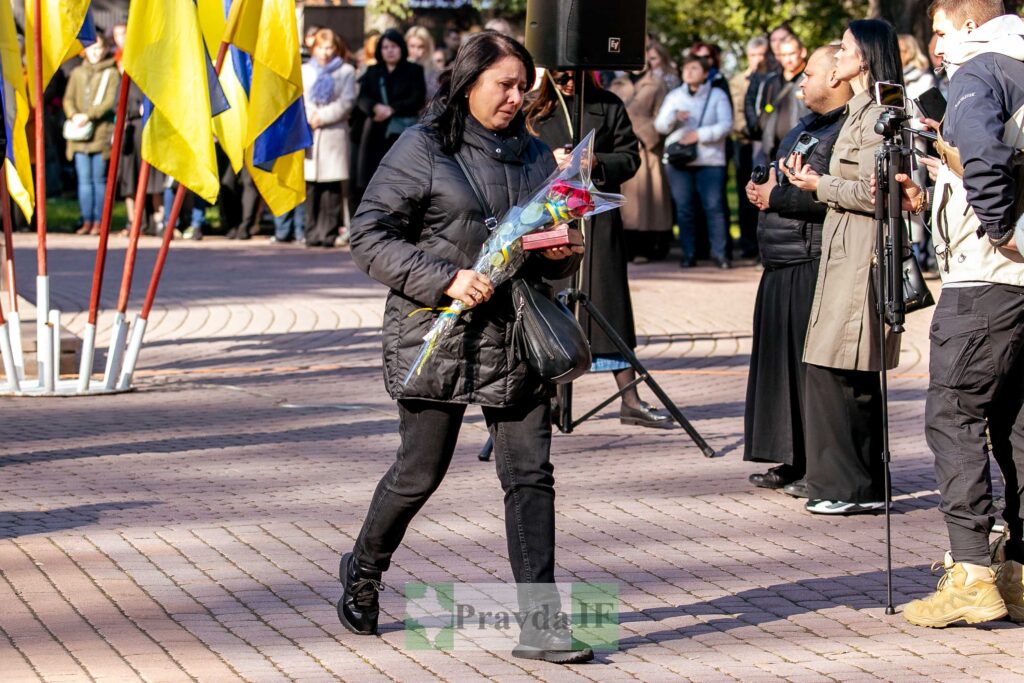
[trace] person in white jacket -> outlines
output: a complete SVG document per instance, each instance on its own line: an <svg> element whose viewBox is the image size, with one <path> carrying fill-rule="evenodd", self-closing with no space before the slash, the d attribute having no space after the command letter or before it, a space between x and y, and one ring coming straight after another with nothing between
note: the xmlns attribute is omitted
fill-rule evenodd
<svg viewBox="0 0 1024 683"><path fill-rule="evenodd" d="M698 57L687 57L683 63L683 84L667 95L655 120L655 127L660 133L668 135L665 144L666 151L673 143L697 145L697 158L688 164L679 168L664 160L666 174L675 206L683 255L681 266L685 268L696 266L695 248L696 240L694 217L697 202L701 203L706 217L711 254L717 266L723 268L731 267L726 255L728 222L721 189L725 183L726 165L726 139L731 130L733 118L728 96L722 90L705 83L708 66Z"/></svg>
<svg viewBox="0 0 1024 683"><path fill-rule="evenodd" d="M342 182L348 180L349 136L348 120L356 100L356 80L354 67L344 61L345 49L337 35L329 29L322 29L314 35L313 57L302 68L306 117L313 133L313 146L307 150L305 162L306 197L306 246L333 247L337 237L341 218L343 190Z"/></svg>

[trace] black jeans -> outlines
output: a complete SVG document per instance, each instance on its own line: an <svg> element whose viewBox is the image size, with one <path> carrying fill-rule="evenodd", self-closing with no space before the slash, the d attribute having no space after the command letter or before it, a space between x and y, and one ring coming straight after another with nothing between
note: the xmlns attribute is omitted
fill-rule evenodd
<svg viewBox="0 0 1024 683"><path fill-rule="evenodd" d="M926 439L935 457L936 474L941 496L940 508L946 520L954 560L982 565L990 565L988 535L995 521L987 433L992 453L1004 476L1006 506L1003 516L1011 533L1006 556L1024 562L1021 551L1022 531L1021 500L1024 477L1024 297L1024 288L1001 285L986 286L943 289L934 313L930 333L930 378L926 403Z"/></svg>
<svg viewBox="0 0 1024 683"><path fill-rule="evenodd" d="M494 458L503 492L508 549L513 575L517 583L553 584L555 535L553 469L550 459L551 430L549 405L547 400L508 408L482 408L494 445ZM413 518L440 484L451 462L466 406L461 404L411 400L398 400L401 442L396 460L377 486L368 513L354 547L354 555L360 565L386 571Z"/></svg>

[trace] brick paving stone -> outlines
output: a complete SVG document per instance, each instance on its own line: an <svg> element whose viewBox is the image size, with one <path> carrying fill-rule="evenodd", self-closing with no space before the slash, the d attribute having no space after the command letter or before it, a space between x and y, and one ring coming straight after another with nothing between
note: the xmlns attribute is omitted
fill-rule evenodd
<svg viewBox="0 0 1024 683"><path fill-rule="evenodd" d="M555 434L552 453L558 487L558 580L616 582L620 591L620 651L600 654L593 665L567 668L513 659L495 642L449 653L406 649L402 588L407 581L510 581L500 492L493 465L475 459L486 435L479 410L471 407L447 479L414 522L385 577L381 638L354 638L335 619L338 555L351 546L376 484L398 448L396 411L381 383L379 333L384 291L356 271L347 252L320 253L211 239L174 243L131 394L66 400L0 398L5 423L0 490L0 652L6 680L386 681L390 680L717 681L1024 681L1020 630L1009 623L931 631L885 615L884 537L881 518L821 519L804 514L799 501L746 484L753 466L742 462L742 417L753 302L759 274L753 269L679 271L670 263L630 266L640 357L722 458L703 459L681 430L667 432L622 427L610 407L569 435ZM894 497L894 597L897 605L932 591L939 577L927 569L946 549L930 458L923 436L928 311L909 316L901 366L890 375ZM72 333L84 325L93 240L55 234L49 244L54 293ZM576 407L582 411L612 393L608 376L585 376L574 384ZM35 243L19 234L15 241L18 263L30 263ZM139 256L140 273L152 266L156 242L146 239ZM32 298L35 278L22 266L18 289ZM108 272L119 272L125 245L114 243ZM100 346L108 339L106 310L100 318ZM102 304L110 308L117 293L108 285Z"/></svg>

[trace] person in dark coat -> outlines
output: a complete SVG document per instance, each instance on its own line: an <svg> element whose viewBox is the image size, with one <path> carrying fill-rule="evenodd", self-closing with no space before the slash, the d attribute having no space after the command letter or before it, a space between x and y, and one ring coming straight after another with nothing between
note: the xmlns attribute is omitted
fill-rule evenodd
<svg viewBox="0 0 1024 683"><path fill-rule="evenodd" d="M621 215L618 209L600 214L590 219L580 287L631 349L637 346L627 271L628 255ZM595 133L593 149L596 159L592 180L600 191L619 192L622 184L636 174L640 164L639 144L622 101L614 94L601 88L588 76L584 97L582 137L593 129ZM576 89L572 72L549 71L525 110L529 128L554 150L555 159L560 163L566 158L573 139L571 116ZM580 322L588 337L594 357L593 371L613 371L619 390L623 389L635 380L635 372L603 330L582 310ZM621 423L670 429L673 424L668 414L641 400L635 386L623 393L620 414ZM570 286L571 279L556 284L557 289Z"/></svg>
<svg viewBox="0 0 1024 683"><path fill-rule="evenodd" d="M360 86L356 105L365 116L356 163L355 184L361 193L366 187L382 159L404 130L416 122L425 104L426 88L423 67L407 60L408 50L402 34L393 28L382 34L375 47L375 63L366 70L359 80Z"/></svg>
<svg viewBox="0 0 1024 683"><path fill-rule="evenodd" d="M443 72L428 121L406 130L381 162L351 223L351 252L359 268L390 288L383 318L384 375L388 391L398 404L401 443L396 461L379 484L352 552L343 555L340 571L344 589L337 611L342 624L356 634L376 634L382 576L413 518L441 482L450 463L467 404L481 405L492 438L505 504L506 531L513 574L519 588L520 608L528 617L513 656L568 664L592 659L592 650L575 646L553 585L555 564L554 482L550 460L551 431L549 399L554 390L511 351L515 312L509 282L495 288L487 277L470 269L488 236L485 213L455 155L468 167L491 213L500 218L509 208L531 197L556 167L549 148L527 133L520 107L535 73L531 56L517 41L490 30L469 38L450 69ZM530 255L516 276L534 283L566 276L579 266L581 247L554 247ZM438 344L424 371L403 383L416 360L424 337L443 308L456 299L471 307L459 317L451 334Z"/></svg>
<svg viewBox="0 0 1024 683"><path fill-rule="evenodd" d="M804 386L806 371L802 356L820 258L822 229L828 206L817 201L815 196L788 183L786 174L773 171L767 182L759 185L749 182L745 188L749 201L763 211L758 228L758 243L764 268L755 303L753 335L744 424L744 457L746 461L776 463L768 472L750 474L749 481L757 487L779 489L798 497L806 497L806 484L802 481L806 467L805 425L816 415L806 404ZM806 106L811 110L779 144L786 156L803 132L819 141L805 161L821 173L827 173L834 143L846 116L845 105L853 95L848 84L835 78L834 60L837 46L826 46L816 50L808 62L801 88ZM784 169L786 158L777 159Z"/></svg>

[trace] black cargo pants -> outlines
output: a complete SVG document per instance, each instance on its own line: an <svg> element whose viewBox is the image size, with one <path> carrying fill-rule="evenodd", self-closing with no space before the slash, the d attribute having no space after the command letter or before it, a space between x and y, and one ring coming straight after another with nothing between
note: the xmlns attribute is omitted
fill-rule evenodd
<svg viewBox="0 0 1024 683"><path fill-rule="evenodd" d="M1022 533L1021 500L1024 477L1024 294L1024 288L996 284L958 288L943 287L930 327L930 377L926 405L926 439L935 457L936 474L941 496L940 509L946 520L954 561L989 566L988 536L995 521L989 456L990 450L1004 475L1006 506L1003 516L1011 532L1007 555L1020 561Z"/></svg>

